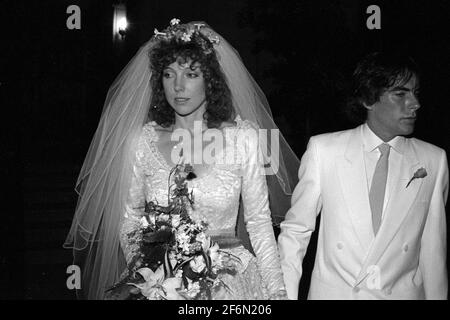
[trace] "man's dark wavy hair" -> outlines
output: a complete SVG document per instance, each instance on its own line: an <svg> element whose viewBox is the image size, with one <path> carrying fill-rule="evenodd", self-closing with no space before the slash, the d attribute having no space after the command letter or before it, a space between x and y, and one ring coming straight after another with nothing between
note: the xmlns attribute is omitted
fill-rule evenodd
<svg viewBox="0 0 450 320"><path fill-rule="evenodd" d="M209 128L218 128L224 122L232 120L234 116L234 110L232 102L231 93L224 76L215 53L211 46L211 50L205 50L205 41L209 41L206 37L199 33L193 33L191 41L187 42L180 41L179 39L163 40L152 50L149 56L150 60L150 66L152 70L151 84L153 92L149 114L150 118L163 127L168 127L175 123L175 112L166 99L162 82L163 72L166 67L176 61L181 63L190 62L190 68L194 69L194 64L199 63L205 82L206 111L203 116L206 121ZM203 37L200 39L195 37Z"/></svg>
<svg viewBox="0 0 450 320"><path fill-rule="evenodd" d="M353 122L360 123L364 122L367 118L367 110L364 105L370 106L379 101L380 97L385 91L394 86L400 86L406 84L414 75L419 80L419 70L417 65L410 56L395 53L375 52L364 57L357 65L353 73L351 88L351 93L346 105L346 114Z"/></svg>

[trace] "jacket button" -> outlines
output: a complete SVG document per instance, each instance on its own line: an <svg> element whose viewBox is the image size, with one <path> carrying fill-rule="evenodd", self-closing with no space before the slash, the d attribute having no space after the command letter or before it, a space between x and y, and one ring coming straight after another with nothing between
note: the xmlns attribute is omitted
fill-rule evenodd
<svg viewBox="0 0 450 320"><path fill-rule="evenodd" d="M392 290L391 289L387 289L385 292L386 295L391 295L392 294Z"/></svg>
<svg viewBox="0 0 450 320"><path fill-rule="evenodd" d="M337 245L337 248L340 250L344 249L343 248L343 244L339 242Z"/></svg>
<svg viewBox="0 0 450 320"><path fill-rule="evenodd" d="M406 252L407 252L409 248L408 244L405 244L403 247L403 251Z"/></svg>
<svg viewBox="0 0 450 320"><path fill-rule="evenodd" d="M359 287L355 287L351 290L355 293L359 293L360 289Z"/></svg>

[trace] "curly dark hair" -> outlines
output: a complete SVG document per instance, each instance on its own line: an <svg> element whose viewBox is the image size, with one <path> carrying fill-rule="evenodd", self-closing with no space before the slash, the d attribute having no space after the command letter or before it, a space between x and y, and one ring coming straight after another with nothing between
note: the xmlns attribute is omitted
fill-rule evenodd
<svg viewBox="0 0 450 320"><path fill-rule="evenodd" d="M346 105L346 114L353 122L362 123L367 119L367 110L364 105L370 106L379 101L382 94L391 87L398 85L400 86L405 84L414 76L419 80L419 69L413 59L409 56L398 53L375 52L367 55L357 64L352 76L351 93Z"/></svg>
<svg viewBox="0 0 450 320"><path fill-rule="evenodd" d="M224 122L232 120L234 116L234 110L230 91L212 45L209 41L203 34L197 32L192 35L191 41L185 42L175 38L168 40L161 40L151 52L149 56L150 60L150 67L152 70L151 84L153 92L149 113L149 117L163 127L167 127L175 123L175 113L173 109L166 100L162 82L163 72L166 67L176 61L183 63L190 61L190 69L195 69L196 62L200 64L200 70L202 71L205 83L206 110L203 116L206 121L209 128L218 128ZM205 47L210 45L210 49Z"/></svg>

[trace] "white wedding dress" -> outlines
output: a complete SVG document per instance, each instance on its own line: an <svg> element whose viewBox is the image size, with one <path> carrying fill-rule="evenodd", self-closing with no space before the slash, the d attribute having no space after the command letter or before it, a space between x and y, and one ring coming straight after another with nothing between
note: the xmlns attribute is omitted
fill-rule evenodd
<svg viewBox="0 0 450 320"><path fill-rule="evenodd" d="M232 147L237 161L232 164L224 164L214 163L206 174L188 181L188 189L193 191L194 200L193 217L206 219L208 223L208 232L214 238L234 238L241 196L246 227L256 257L240 244L224 249L239 257L241 262L236 264L237 275L224 275L222 279L231 290L225 294L213 298L242 300L251 299L265 299L285 288L282 275L269 207L267 186L262 167L255 161L239 161L247 157L255 159L256 153L248 154L258 143L258 139L248 139L245 143L239 142L239 135L245 134L247 130L255 130L257 126L248 121L244 121L237 117L235 121L238 125L226 128L224 151L229 151ZM139 250L137 246L127 234L140 227L140 219L143 212L142 208L146 201L153 201L163 206L167 206L170 166L157 148L158 134L155 128L156 124L152 122L144 126L137 145L133 177L126 208L125 217L120 233L121 245L128 264Z"/></svg>

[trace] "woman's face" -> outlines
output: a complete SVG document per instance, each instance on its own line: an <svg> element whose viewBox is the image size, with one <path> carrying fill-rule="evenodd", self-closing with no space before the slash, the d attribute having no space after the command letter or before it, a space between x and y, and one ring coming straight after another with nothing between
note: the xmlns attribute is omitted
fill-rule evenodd
<svg viewBox="0 0 450 320"><path fill-rule="evenodd" d="M166 99L170 105L179 116L187 116L198 112L202 117L206 107L205 82L202 71L200 69L200 64L196 63L192 66L189 60L183 63L178 60L167 66L163 71L162 81Z"/></svg>

